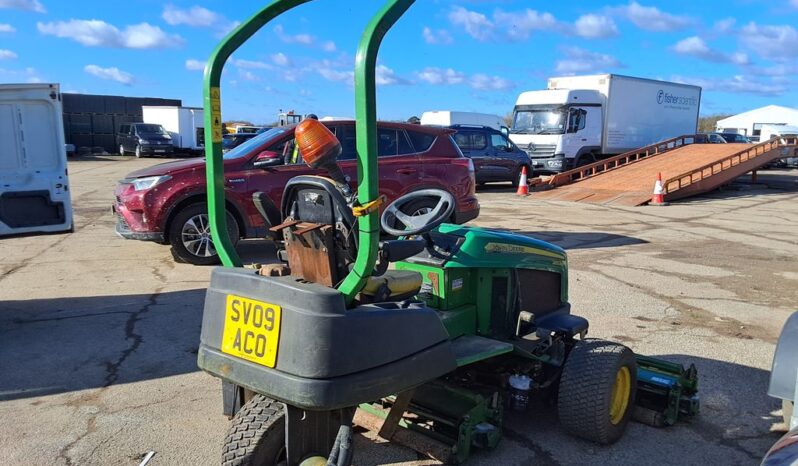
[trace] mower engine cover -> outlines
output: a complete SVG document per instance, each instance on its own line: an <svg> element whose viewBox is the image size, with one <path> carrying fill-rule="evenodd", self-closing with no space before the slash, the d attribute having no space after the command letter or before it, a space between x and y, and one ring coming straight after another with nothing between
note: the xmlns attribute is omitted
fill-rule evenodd
<svg viewBox="0 0 798 466"><path fill-rule="evenodd" d="M204 370L227 381L300 408L315 410L329 410L352 406L403 391L453 371L456 367L456 359L446 330L437 313L423 304L409 301L363 305L347 310L343 295L337 290L291 277L264 277L249 269L219 268L213 270L205 301L198 365Z"/></svg>

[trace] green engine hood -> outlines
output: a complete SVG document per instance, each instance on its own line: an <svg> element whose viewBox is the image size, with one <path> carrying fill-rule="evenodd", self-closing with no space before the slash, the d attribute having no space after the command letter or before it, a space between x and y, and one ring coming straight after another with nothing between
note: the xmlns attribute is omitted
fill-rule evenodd
<svg viewBox="0 0 798 466"><path fill-rule="evenodd" d="M561 248L552 244L525 236L506 232L475 227L470 227L448 224L439 226L439 232L462 237L464 241L460 248L446 263L445 267L472 267L545 269L560 272L567 271L567 253Z"/></svg>

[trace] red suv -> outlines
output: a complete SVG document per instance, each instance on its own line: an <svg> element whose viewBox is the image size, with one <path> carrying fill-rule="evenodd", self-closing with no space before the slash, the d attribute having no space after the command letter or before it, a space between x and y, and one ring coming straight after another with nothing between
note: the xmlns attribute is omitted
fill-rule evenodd
<svg viewBox="0 0 798 466"><path fill-rule="evenodd" d="M211 241L207 215L205 165L204 159L190 159L165 163L130 173L116 188L114 210L117 216L116 232L124 238L170 243L176 259L191 263L204 265L219 262ZM446 189L456 197L457 206L451 222L464 223L479 216L479 204L475 194L474 168L470 159L464 157L452 138L454 131L443 128L396 123L380 122L378 126L378 146L380 177L380 192L387 196L389 202L408 192L426 188ZM279 208L284 187L293 176L319 173L295 159L293 126L270 129L226 153L224 158L228 221L231 238L236 241L240 238L262 238L267 236L267 227L281 223ZM355 126L353 120L324 122L336 135L342 146L340 165L355 187L357 178ZM408 208L408 214L421 213L431 207L423 200ZM266 195L259 197L267 220L253 202L253 194L258 192Z"/></svg>

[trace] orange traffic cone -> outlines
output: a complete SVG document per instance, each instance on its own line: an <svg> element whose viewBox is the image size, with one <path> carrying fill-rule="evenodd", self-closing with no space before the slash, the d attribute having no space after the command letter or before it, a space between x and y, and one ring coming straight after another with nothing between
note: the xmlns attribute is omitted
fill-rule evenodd
<svg viewBox="0 0 798 466"><path fill-rule="evenodd" d="M529 195L529 189L527 177L527 167L523 165L520 177L517 190L516 195L521 196L525 196Z"/></svg>
<svg viewBox="0 0 798 466"><path fill-rule="evenodd" d="M660 171L657 176L654 187L653 195L649 205L658 206L665 206L669 204L664 201L664 191L662 181L662 176Z"/></svg>

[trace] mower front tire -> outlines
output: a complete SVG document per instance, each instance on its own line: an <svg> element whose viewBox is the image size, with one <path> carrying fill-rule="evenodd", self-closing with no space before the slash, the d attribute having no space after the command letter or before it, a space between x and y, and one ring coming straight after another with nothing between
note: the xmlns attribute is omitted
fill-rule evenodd
<svg viewBox="0 0 798 466"><path fill-rule="evenodd" d="M285 417L283 404L258 394L248 401L235 415L230 426L224 443L222 457L222 466L274 466L286 462L285 447Z"/></svg>
<svg viewBox="0 0 798 466"><path fill-rule="evenodd" d="M573 435L601 444L612 444L622 436L634 410L635 395L637 387L637 370L635 357L630 349L620 344L599 340L586 340L576 343L565 363L560 382L558 397L559 419L564 428Z"/></svg>

